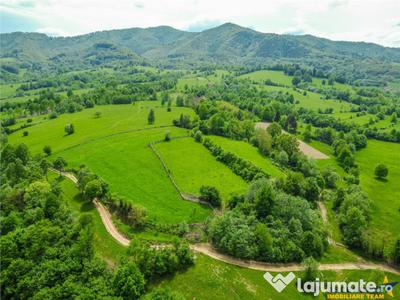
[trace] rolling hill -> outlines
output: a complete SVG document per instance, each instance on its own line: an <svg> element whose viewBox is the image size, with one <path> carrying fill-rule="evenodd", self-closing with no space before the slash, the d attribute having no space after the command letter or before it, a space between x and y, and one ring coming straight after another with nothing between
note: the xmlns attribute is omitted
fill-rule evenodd
<svg viewBox="0 0 400 300"><path fill-rule="evenodd" d="M49 37L43 34L18 32L7 34L1 34L1 50L2 65L28 70L35 73L56 71L63 64L74 70L103 65L113 66L112 62L135 64L151 63L168 68L187 68L210 64L230 66L251 66L281 63L295 63L346 76L349 82L359 79L365 80L391 81L400 75L400 49L385 47L370 43L333 41L308 35L297 36L262 33L230 23L197 33L181 31L167 26L143 29L137 28L96 32L74 37ZM113 44L109 47L100 50L109 52L106 54L96 54L96 59L85 62L84 52L99 50L98 43ZM3 67L2 76L4 77L8 71ZM138 59L138 55L144 59Z"/></svg>

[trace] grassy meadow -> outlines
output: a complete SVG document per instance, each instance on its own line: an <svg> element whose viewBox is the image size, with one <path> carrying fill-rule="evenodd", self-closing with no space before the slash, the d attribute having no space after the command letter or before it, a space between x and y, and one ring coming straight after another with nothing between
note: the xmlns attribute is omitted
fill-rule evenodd
<svg viewBox="0 0 400 300"><path fill-rule="evenodd" d="M255 147L246 142L229 139L225 137L217 136L206 136L213 142L217 145L221 146L224 150L229 151L234 153L238 156L244 159L251 161L255 166L259 167L271 175L272 178L281 177L285 177L285 174L276 166L273 163L269 158L265 156Z"/></svg>
<svg viewBox="0 0 400 300"><path fill-rule="evenodd" d="M377 239L387 237L389 239L400 234L400 190L399 186L400 180L400 144L379 141L370 139L366 148L361 150L356 153L356 161L359 165L360 169L360 182L364 190L369 196L372 202L371 213L372 218L370 224L372 231L378 235ZM389 172L387 177L383 179L377 179L374 174L375 165L379 163L382 163L388 166Z"/></svg>
<svg viewBox="0 0 400 300"><path fill-rule="evenodd" d="M268 79L275 83L280 84L287 86L292 86L292 81L293 77L292 76L288 76L283 73L283 71L261 70L260 71L250 72L252 73L244 74L237 77L240 78L244 79L249 78L253 81L258 82L262 81L264 82Z"/></svg>
<svg viewBox="0 0 400 300"><path fill-rule="evenodd" d="M153 280L149 285L150 290L156 287L169 287L173 290L182 293L186 299L210 300L219 299L233 300L240 299L288 299L292 300L311 299L326 299L326 295L322 294L316 297L305 293L298 292L296 286L296 280L292 281L280 294L262 277L266 272L239 267L215 260L202 254L196 254L196 261L195 265L185 270ZM344 270L340 271L324 271L320 272L321 281L359 281L361 278L368 282L373 270ZM389 282L393 282L400 281L400 276L392 273L384 273L388 278ZM393 292L395 297L400 297L400 289L395 287ZM301 272L294 272L296 277L301 276ZM282 276L286 276L289 272L282 272ZM275 272L270 272L274 277L278 274ZM390 297L385 293L385 299ZM383 277L379 283L383 282Z"/></svg>
<svg viewBox="0 0 400 300"><path fill-rule="evenodd" d="M163 159L169 170L172 177L183 193L199 195L201 186L214 186L220 193L224 200L229 200L231 193L242 193L246 191L247 187L247 183L239 176L235 174L225 165L221 162L217 161L215 157L200 143L195 142L194 138L183 138L172 140L169 142L158 143L153 146Z"/></svg>
<svg viewBox="0 0 400 300"><path fill-rule="evenodd" d="M68 167L78 168L80 164L85 164L109 184L109 192L114 192L146 207L150 222L176 224L184 220L189 223L194 222L202 222L212 213L208 206L182 200L173 184L169 179L162 164L154 152L146 145L150 142L164 138L165 127L113 136L96 140L62 152L54 154L48 160L53 161L60 155L69 163ZM186 134L186 130L178 128L168 128L173 136ZM195 216L191 215L194 209L196 211Z"/></svg>
<svg viewBox="0 0 400 300"><path fill-rule="evenodd" d="M25 143L33 154L41 153L45 145L51 146L53 152L58 151L94 138L118 132L137 129L154 127L164 125L172 125L173 118L178 118L182 113L194 116L194 111L185 107L172 107L172 112L167 112L167 108L160 105L160 101L145 101L138 102L133 105L114 105L96 106L93 108L85 109L80 112L62 114L55 119L49 119L47 115L41 115L32 117L34 126L15 132L9 136L9 143L14 144ZM65 125L71 123L75 126L75 133L71 135L67 135L64 131ZM154 109L155 113L155 122L149 125L147 119L150 109ZM26 118L20 119L17 124L10 128L18 127L26 121ZM100 119L93 115L98 111L102 113ZM29 135L23 138L23 131L28 131Z"/></svg>

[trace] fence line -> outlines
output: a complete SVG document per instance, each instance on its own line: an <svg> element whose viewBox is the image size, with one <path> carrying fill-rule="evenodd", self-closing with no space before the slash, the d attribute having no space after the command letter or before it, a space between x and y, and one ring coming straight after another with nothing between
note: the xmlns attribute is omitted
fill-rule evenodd
<svg viewBox="0 0 400 300"><path fill-rule="evenodd" d="M91 139L73 146L54 152L53 153L53 154L57 153L74 148L90 142L100 139L116 135L128 133L141 131L155 129L160 128L171 127L175 127L175 125L161 125L163 126L158 126L154 127L144 128L119 132L106 135Z"/></svg>
<svg viewBox="0 0 400 300"><path fill-rule="evenodd" d="M213 208L211 204L205 201L200 200L197 196L182 193L179 188L178 186L173 179L165 163L159 153L154 149L153 144L159 143L161 142L165 142L165 140L157 140L159 141L152 142L147 145L153 150L154 154L155 153L162 163L171 181L174 185L178 192L180 196L183 200L189 201L202 204L207 205L213 210ZM186 135L182 136L172 137L171 140L181 138L190 137L190 135Z"/></svg>

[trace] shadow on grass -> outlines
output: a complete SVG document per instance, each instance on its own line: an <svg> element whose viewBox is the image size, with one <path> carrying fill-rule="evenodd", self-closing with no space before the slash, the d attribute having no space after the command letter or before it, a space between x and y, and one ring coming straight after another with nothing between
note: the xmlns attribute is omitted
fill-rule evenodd
<svg viewBox="0 0 400 300"><path fill-rule="evenodd" d="M159 275L152 277L149 283L152 285L157 286L165 282L172 282L178 273L179 274L184 274L191 269L195 268L196 261L195 263L189 266L185 266L177 269L177 270L172 273L168 273L163 275Z"/></svg>
<svg viewBox="0 0 400 300"><path fill-rule="evenodd" d="M388 183L388 179L384 178L381 178L375 177L376 180L382 182L386 183L387 181Z"/></svg>
<svg viewBox="0 0 400 300"><path fill-rule="evenodd" d="M91 212L96 209L93 203L91 202L88 202L84 203L81 207L81 212L83 213L87 212Z"/></svg>

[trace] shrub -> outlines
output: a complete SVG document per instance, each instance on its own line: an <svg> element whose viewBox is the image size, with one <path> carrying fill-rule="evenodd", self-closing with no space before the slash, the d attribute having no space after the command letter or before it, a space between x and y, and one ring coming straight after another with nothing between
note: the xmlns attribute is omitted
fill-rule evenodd
<svg viewBox="0 0 400 300"><path fill-rule="evenodd" d="M74 132L74 128L73 124L66 124L65 127L65 132L70 135L71 134L75 133Z"/></svg>
<svg viewBox="0 0 400 300"><path fill-rule="evenodd" d="M28 136L29 132L28 131L24 131L23 134L23 136Z"/></svg>
<svg viewBox="0 0 400 300"><path fill-rule="evenodd" d="M213 205L214 206L219 206L221 203L221 199L219 191L214 187L210 186L202 186L200 189L200 199L209 203Z"/></svg>
<svg viewBox="0 0 400 300"><path fill-rule="evenodd" d="M58 114L56 112L53 112L49 115L49 119L54 119L58 117Z"/></svg>
<svg viewBox="0 0 400 300"><path fill-rule="evenodd" d="M171 137L171 133L168 129L166 132L165 130L164 136L165 136L164 140L166 141L170 141Z"/></svg>
<svg viewBox="0 0 400 300"><path fill-rule="evenodd" d="M28 118L27 121L27 123L31 123L33 121L32 118Z"/></svg>
<svg viewBox="0 0 400 300"><path fill-rule="evenodd" d="M199 129L195 134L194 137L196 141L197 142L201 143L203 139L202 137L202 133Z"/></svg>

